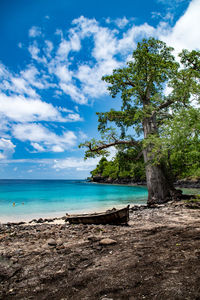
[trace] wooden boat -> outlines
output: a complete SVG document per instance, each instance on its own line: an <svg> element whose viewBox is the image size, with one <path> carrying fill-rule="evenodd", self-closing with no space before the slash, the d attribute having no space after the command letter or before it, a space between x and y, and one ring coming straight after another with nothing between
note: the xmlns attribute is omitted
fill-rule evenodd
<svg viewBox="0 0 200 300"><path fill-rule="evenodd" d="M122 209L118 209L118 210L115 209L109 210L103 213L88 214L78 215L67 216L66 221L65 219L66 223L68 220L70 224L97 224L95 225L102 224L111 224L115 225L122 224L127 224L127 223L129 220L129 204L128 206Z"/></svg>

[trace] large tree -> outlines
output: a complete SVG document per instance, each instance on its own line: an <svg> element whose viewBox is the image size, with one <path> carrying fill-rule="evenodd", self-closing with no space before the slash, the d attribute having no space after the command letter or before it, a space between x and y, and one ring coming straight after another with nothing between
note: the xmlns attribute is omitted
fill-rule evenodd
<svg viewBox="0 0 200 300"><path fill-rule="evenodd" d="M104 155L107 148L112 146L123 147L134 147L138 152L143 154L145 164L148 194L148 204L161 203L165 202L172 198L175 192L169 172L159 150L161 143L159 143L160 135L159 130L165 120L173 117L172 112L184 107L190 106L191 95L199 95L199 70L200 52L196 51L189 52L184 50L181 55L181 68L172 54L173 48L167 46L164 42L151 38L138 43L136 50L133 51L133 60L128 62L126 67L114 70L112 75L101 78L108 83L108 90L113 98L120 94L122 101L122 106L120 111L113 110L103 113L97 113L99 118L99 130L102 136L102 140L98 141L92 140L81 145L89 148L86 152L86 157L97 155ZM164 92L167 86L172 91L166 96ZM118 130L115 131L109 124L114 123Z"/></svg>

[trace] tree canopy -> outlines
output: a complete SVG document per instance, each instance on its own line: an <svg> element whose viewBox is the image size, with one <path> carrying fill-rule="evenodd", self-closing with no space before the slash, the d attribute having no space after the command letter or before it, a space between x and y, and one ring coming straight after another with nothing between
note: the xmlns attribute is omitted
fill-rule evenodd
<svg viewBox="0 0 200 300"><path fill-rule="evenodd" d="M149 192L148 203L155 203L167 201L172 197L174 189L169 174L169 170L165 161L165 156L166 152L162 148L169 148L169 142L164 144L163 141L167 141L167 134L164 130L165 126L169 128L170 123L178 113L191 108L193 105L192 99L199 103L200 89L200 51L190 51L184 50L179 54L180 58L180 63L177 62L172 54L173 48L167 46L164 42L151 38L138 43L136 50L133 51L133 59L123 68L114 70L112 75L105 76L101 79L108 83L108 91L113 98L120 94L122 101L121 111L112 109L108 112L102 113L97 113L99 124L98 129L102 137L99 141L91 139L80 146L87 146L86 157L101 155L106 155L106 149L111 146L115 146L122 151L130 147L143 154L146 172L147 184ZM115 124L115 129L110 125ZM167 88L170 92L166 93Z"/></svg>

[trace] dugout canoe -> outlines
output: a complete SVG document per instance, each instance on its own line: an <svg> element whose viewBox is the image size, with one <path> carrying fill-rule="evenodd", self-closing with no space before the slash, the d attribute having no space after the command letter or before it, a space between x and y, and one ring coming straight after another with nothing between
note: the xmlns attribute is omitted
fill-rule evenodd
<svg viewBox="0 0 200 300"><path fill-rule="evenodd" d="M111 225L126 224L129 220L129 204L127 207L120 209L115 209L109 210L103 213L87 214L79 215L75 215L67 216L66 220L64 221L68 222L67 221L71 224L97 224L95 225L102 224L113 224Z"/></svg>

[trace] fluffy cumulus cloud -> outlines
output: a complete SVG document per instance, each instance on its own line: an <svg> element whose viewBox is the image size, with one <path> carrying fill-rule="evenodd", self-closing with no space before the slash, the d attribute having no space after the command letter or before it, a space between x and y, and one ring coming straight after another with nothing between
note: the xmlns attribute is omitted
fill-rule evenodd
<svg viewBox="0 0 200 300"><path fill-rule="evenodd" d="M65 35L60 29L55 32L61 37L60 43L56 46L49 40L47 49L42 54L35 39L29 47L29 49L33 59L47 67L50 74L55 77L55 82L57 79L57 88L69 96L71 100L79 104L85 104L92 99L102 97L106 92L106 87L105 83L101 81L101 77L106 74L111 74L113 69L120 67L131 57L132 50L136 47L137 41L145 37L155 36L167 42L168 44L174 46L178 52L183 48L192 49L198 47L199 35L198 30L192 30L198 27L199 13L199 0L193 0L185 13L177 22L173 28L166 21L170 19L165 17L156 28L146 23L136 26L134 24L134 19L129 20L125 17L112 20L108 17L106 20L107 25L102 25L95 19L90 19L82 16L72 21L72 26ZM87 50L87 59L76 64L73 64L74 59L78 59L81 51L86 40L90 40L90 46ZM126 24L130 24L127 29Z"/></svg>
<svg viewBox="0 0 200 300"><path fill-rule="evenodd" d="M48 75L44 73L42 74L38 71L38 67L32 64L28 65L26 69L22 70L17 74L11 72L2 64L0 64L0 116L1 120L0 129L1 136L9 139L1 141L0 158L2 159L6 159L14 153L15 147L10 147L13 145L10 139L16 138L21 141L28 141L32 142L31 137L24 140L23 135L27 131L23 131L22 128L27 129L32 127L32 131L30 133L36 132L37 126L41 127L37 132L41 134L42 128L43 128L41 124L38 125L32 122L48 122L54 124L54 122L58 123L75 122L84 120L80 116L78 112L71 109L70 110L65 107L57 106L53 103L46 102L41 96L40 91L43 90L56 87L56 85L50 81ZM32 147L35 152L43 152L47 151L54 152L62 152L71 147L73 147L76 140L76 135L72 132L68 132L58 137L53 131L43 130L43 139L37 142L33 139ZM20 128L20 124L24 124L24 127ZM21 136L18 134L21 129Z"/></svg>
<svg viewBox="0 0 200 300"><path fill-rule="evenodd" d="M14 126L13 125L13 130L12 132L14 137L17 139L25 142L26 141L30 142L31 146L33 147L35 151L40 152L50 151L53 152L63 152L68 149L74 146L76 143L77 138L75 134L71 131L67 131L60 135L58 135L51 131L42 125L40 124L31 123L33 124L18 124Z"/></svg>
<svg viewBox="0 0 200 300"><path fill-rule="evenodd" d="M47 72L48 76L50 76L56 84L57 92L57 96L59 90L70 97L72 101L78 104L87 104L92 99L102 97L106 92L106 85L101 79L103 75L112 73L113 69L122 66L129 56L136 45L136 40L140 37L147 37L154 34L155 29L147 24L139 26L131 26L126 32L122 29L130 22L126 17L113 20L107 19L105 22L115 24L115 29L108 26L103 26L95 19L89 19L82 16L72 21L72 26L68 31L66 36L61 29L55 32L60 38L60 43L55 45L50 41L44 41L45 45L39 45L37 39L32 41L28 49L34 62L43 66L43 72ZM81 50L85 51L82 46L86 40L90 40L90 48L87 49L88 59L81 61L79 57ZM79 63L75 65L72 62L78 58ZM31 75L35 75L33 68Z"/></svg>
<svg viewBox="0 0 200 300"><path fill-rule="evenodd" d="M58 110L51 104L49 104L38 99L27 98L21 95L17 95L9 96L6 95L1 93L0 96L0 116L5 117L5 116L10 120L18 122L22 122L43 121L65 121L65 120L60 114Z"/></svg>
<svg viewBox="0 0 200 300"><path fill-rule="evenodd" d="M71 97L72 100L80 104L85 104L92 98L99 98L106 94L106 85L101 79L103 75L112 73L113 69L117 68L123 65L127 58L131 53L136 44L136 39L140 37L148 37L154 33L155 29L147 24L139 26L133 26L122 34L124 35L120 38L120 34L118 30L103 26L94 19L89 19L82 16L72 22L72 27L69 31L69 35L68 39L63 39L63 33L59 32L62 37L55 56L50 63L51 68L50 69L57 77L59 81L59 86L62 91ZM76 68L69 62L71 57L76 57L73 51L77 52L81 51L81 42L90 38L91 48L89 59L79 64ZM116 27L122 28L129 22L126 18L114 20Z"/></svg>
<svg viewBox="0 0 200 300"><path fill-rule="evenodd" d="M191 50L200 48L200 31L198 30L199 26L200 12L200 1L198 0L193 0L189 5L188 9L187 10L183 16L178 20L173 28L168 28L168 31L162 32L160 32L159 37L170 45L171 45L175 48L176 52L176 53L180 52L183 48Z"/></svg>

